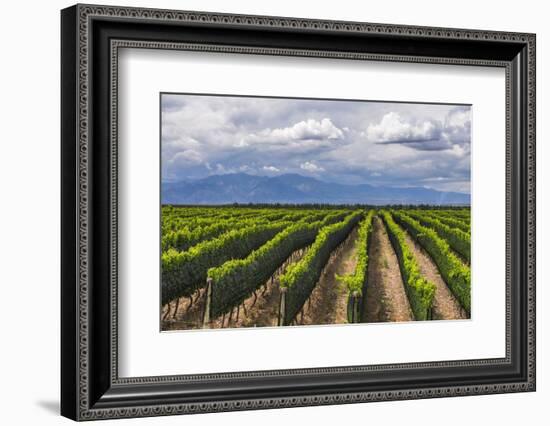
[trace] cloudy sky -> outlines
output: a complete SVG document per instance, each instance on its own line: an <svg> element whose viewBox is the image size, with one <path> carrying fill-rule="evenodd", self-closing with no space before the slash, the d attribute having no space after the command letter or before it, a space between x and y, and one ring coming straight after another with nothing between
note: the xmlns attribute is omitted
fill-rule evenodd
<svg viewBox="0 0 550 426"><path fill-rule="evenodd" d="M470 163L471 115L470 106L379 102L214 96L163 94L161 98L161 135L162 181L167 182L206 177L210 175L242 172L255 175L272 176L288 173L296 173L326 181L350 184L364 183L405 187L410 186L421 186L445 191L470 192Z"/></svg>

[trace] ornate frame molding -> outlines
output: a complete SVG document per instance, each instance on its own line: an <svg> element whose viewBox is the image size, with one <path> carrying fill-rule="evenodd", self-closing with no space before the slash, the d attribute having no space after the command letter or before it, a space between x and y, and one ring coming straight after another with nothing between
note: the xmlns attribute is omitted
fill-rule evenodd
<svg viewBox="0 0 550 426"><path fill-rule="evenodd" d="M74 229L65 230L75 240L63 255L64 266L72 261L75 277L64 278L63 291L72 291L75 304L71 309L64 300L64 323L71 321L76 335L69 336L64 324L63 353L73 361L62 382L62 414L78 420L240 410L468 395L535 390L535 41L533 34L317 20L133 8L78 5L64 11L64 49L66 73L74 74L74 87L67 89L63 107L65 117L69 117L68 108L74 109L74 133L68 130L63 142L64 149L71 145L74 157L64 159L65 174L75 179L66 190L74 193L65 197L64 210L75 215ZM169 376L121 379L117 372L117 185L117 91L118 49L125 47L225 52L242 54L291 55L362 60L435 63L502 67L506 69L507 138L506 171L507 202L506 317L506 358L462 361L353 367L331 367L316 369L237 373L191 376ZM322 33L327 34L353 34L416 40L456 41L502 43L524 49L526 76L521 82L514 78L518 64L511 60L352 52L348 51L231 45L170 41L150 41L135 39L110 39L109 51L110 125L110 272L110 322L109 339L111 346L108 387L116 391L128 386L165 385L235 379L334 374L430 368L468 367L511 364L513 314L512 307L512 240L515 234L511 226L519 226L510 213L514 202L512 183L514 153L511 146L514 135L519 130L512 127L512 116L517 105L511 103L523 83L526 135L523 163L526 175L523 197L525 201L525 243L526 279L524 291L525 303L525 373L520 380L491 384L457 385L370 391L325 393L306 395L277 396L196 402L133 403L116 402L118 394L102 402L97 390L91 389L91 376L98 371L90 362L93 350L90 343L93 339L91 305L92 221L94 207L93 181L90 158L92 149L91 115L93 110L92 49L98 49L93 44L92 26L96 20L107 22L136 22L155 25L210 25L228 28ZM71 392L77 393L74 399L67 395ZM76 101L68 104L74 93Z"/></svg>

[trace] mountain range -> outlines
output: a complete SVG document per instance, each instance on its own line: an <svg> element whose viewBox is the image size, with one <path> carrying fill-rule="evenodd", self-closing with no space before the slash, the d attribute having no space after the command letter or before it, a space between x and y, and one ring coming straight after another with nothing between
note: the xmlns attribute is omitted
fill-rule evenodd
<svg viewBox="0 0 550 426"><path fill-rule="evenodd" d="M272 177L251 175L244 173L214 175L201 179L172 182L163 182L161 186L163 204L187 204L210 205L238 203L243 204L251 203L256 204L361 204L379 205L392 204L427 204L470 205L470 194L446 192L420 187L399 187L377 186L366 184L355 185L330 183L297 174L285 174Z"/></svg>

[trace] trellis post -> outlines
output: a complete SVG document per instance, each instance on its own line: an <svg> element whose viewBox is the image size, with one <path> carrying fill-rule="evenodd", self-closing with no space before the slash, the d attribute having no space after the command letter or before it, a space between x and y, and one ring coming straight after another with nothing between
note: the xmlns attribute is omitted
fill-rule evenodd
<svg viewBox="0 0 550 426"><path fill-rule="evenodd" d="M352 301L351 306L352 304L351 322L354 323L360 322L358 320L359 314L358 310L359 302L359 292L355 290L352 294Z"/></svg>
<svg viewBox="0 0 550 426"><path fill-rule="evenodd" d="M287 288L285 287L281 287L283 288L280 288L279 311L278 320L278 326L283 326L287 324L285 324L286 310L286 302Z"/></svg>
<svg viewBox="0 0 550 426"><path fill-rule="evenodd" d="M209 328L210 326L211 309L212 289L212 278L208 277L207 280L206 294L205 307L204 311L202 328Z"/></svg>

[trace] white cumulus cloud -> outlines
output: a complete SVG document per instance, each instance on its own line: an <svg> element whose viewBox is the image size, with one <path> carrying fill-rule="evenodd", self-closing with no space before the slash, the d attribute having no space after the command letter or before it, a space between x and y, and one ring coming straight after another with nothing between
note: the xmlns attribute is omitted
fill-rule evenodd
<svg viewBox="0 0 550 426"><path fill-rule="evenodd" d="M329 118L323 118L322 120L308 119L294 124L294 125L285 128L265 129L255 135L251 135L253 139L262 140L268 142L281 142L288 141L311 140L336 140L343 139L344 135L343 131L333 124Z"/></svg>
<svg viewBox="0 0 550 426"><path fill-rule="evenodd" d="M459 144L469 144L471 139L471 109L468 107L458 107L451 110L446 117L445 122L443 136L444 138L452 143Z"/></svg>
<svg viewBox="0 0 550 426"><path fill-rule="evenodd" d="M385 145L396 144L423 151L453 150L454 154L468 153L471 136L471 123L470 108L465 106L451 108L446 115L440 119L417 119L407 116L403 116L396 112L388 112L378 121L369 125L363 136L373 143Z"/></svg>
<svg viewBox="0 0 550 426"><path fill-rule="evenodd" d="M306 161L307 162L301 164L300 167L301 169L311 173L317 173L325 171L324 167L319 166L312 162Z"/></svg>
<svg viewBox="0 0 550 426"><path fill-rule="evenodd" d="M409 141L413 142L439 139L442 127L440 122L428 120L417 122L412 122L402 117L397 112L389 112L383 116L379 124L372 124L368 126L366 134L369 140L377 142L405 142Z"/></svg>
<svg viewBox="0 0 550 426"><path fill-rule="evenodd" d="M263 169L265 171L275 173L280 172L280 169L276 168L278 167L270 166L263 166L262 170Z"/></svg>
<svg viewBox="0 0 550 426"><path fill-rule="evenodd" d="M446 126L455 127L462 127L470 125L471 117L471 109L468 107L460 107L454 109L450 111L446 118Z"/></svg>

